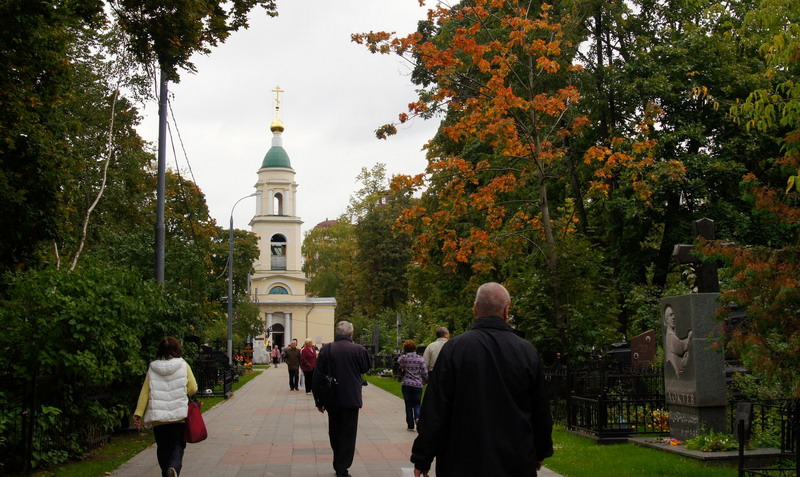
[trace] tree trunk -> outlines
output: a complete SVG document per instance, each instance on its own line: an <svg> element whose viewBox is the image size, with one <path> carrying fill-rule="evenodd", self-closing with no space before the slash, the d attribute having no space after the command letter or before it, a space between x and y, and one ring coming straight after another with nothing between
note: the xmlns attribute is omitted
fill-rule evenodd
<svg viewBox="0 0 800 477"><path fill-rule="evenodd" d="M553 301L554 323L557 329L563 332L564 325L565 325L561 303L560 292L560 284L558 272L558 256L549 211L549 203L547 195L547 185L543 174L539 182L540 195L540 205L542 216L542 221L547 247L547 255L548 267L552 281Z"/></svg>
<svg viewBox="0 0 800 477"><path fill-rule="evenodd" d="M672 259L672 253L675 245L681 241L679 235L680 228L677 223L679 217L680 198L679 194L673 193L668 196L666 212L664 218L664 229L658 255L655 262L653 284L663 290L665 286Z"/></svg>
<svg viewBox="0 0 800 477"><path fill-rule="evenodd" d="M580 184L574 159L574 155L572 152L568 152L567 157L568 167L569 165L571 188L572 186L575 203L576 211L579 220L578 227L583 235L588 236L588 231L589 227L588 220L588 215L584 206Z"/></svg>

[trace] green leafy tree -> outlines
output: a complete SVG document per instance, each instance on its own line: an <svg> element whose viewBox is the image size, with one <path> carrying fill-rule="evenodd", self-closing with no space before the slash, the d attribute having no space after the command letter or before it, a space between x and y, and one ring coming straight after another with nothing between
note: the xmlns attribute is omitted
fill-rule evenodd
<svg viewBox="0 0 800 477"><path fill-rule="evenodd" d="M129 37L131 48L141 63L148 64L157 61L162 69L174 80L178 80L178 69L195 70L190 60L194 53L210 54L210 48L226 40L232 32L248 27L248 14L255 6L261 6L269 16L277 16L276 2L272 0L251 0L211 1L199 2L187 0L176 0L168 2L153 0L109 0L108 4L122 29Z"/></svg>
<svg viewBox="0 0 800 477"><path fill-rule="evenodd" d="M348 222L344 216L328 226L314 228L307 233L304 239L302 250L304 260L303 269L309 278L307 288L308 292L314 296L326 297L339 296L343 292L342 287L346 286L347 277L352 275L355 266L356 250L353 225Z"/></svg>
<svg viewBox="0 0 800 477"><path fill-rule="evenodd" d="M728 246L715 242L705 244L705 253L712 257L725 257L730 265L731 287L723 293L723 301L737 304L747 315L733 332L727 347L740 357L755 379L744 381L749 391L770 397L776 394L800 399L800 373L793 364L800 358L800 317L797 312L800 302L800 259L800 195L797 188L798 169L800 162L800 95L795 80L800 69L800 61L796 53L800 44L800 8L792 2L765 0L756 4L739 31L742 45L757 45L768 66L763 73L770 86L756 89L741 103L731 108L731 113L742 122L745 130L778 135L781 139L781 154L759 157L761 168L754 167L748 170L741 183L743 191L752 205L752 215L782 230L781 240L749 247L741 243Z"/></svg>
<svg viewBox="0 0 800 477"><path fill-rule="evenodd" d="M4 324L4 332L0 338L0 368L6 374L25 381L41 375L56 376L53 392L60 396L64 403L61 408L49 407L62 416L61 423L80 423L90 419L102 428L112 430L135 402L142 377L160 339L166 335L182 336L193 320L194 306L169 287L163 288L150 281L141 281L135 269L90 259L73 271L51 268L4 275L4 292L0 297L0 318ZM83 429L78 425L67 426L43 420L44 433L59 433L59 446L66 444L66 451L41 454L45 464L57 464L68 458L79 458L84 455L86 442L79 437ZM100 384L110 396L110 405L104 406L90 399L86 389ZM8 429L4 427L0 431L3 438L11 437L3 433Z"/></svg>

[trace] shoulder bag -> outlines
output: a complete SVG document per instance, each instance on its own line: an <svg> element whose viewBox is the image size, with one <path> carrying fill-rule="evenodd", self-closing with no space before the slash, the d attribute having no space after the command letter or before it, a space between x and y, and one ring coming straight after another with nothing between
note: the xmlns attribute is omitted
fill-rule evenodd
<svg viewBox="0 0 800 477"><path fill-rule="evenodd" d="M206 427L202 416L201 409L202 402L197 401L195 397L191 397L188 403L188 413L185 421L184 432L184 440L188 443L197 443L206 439L208 435Z"/></svg>
<svg viewBox="0 0 800 477"><path fill-rule="evenodd" d="M336 403L337 399L337 389L338 383L335 377L331 374L333 353L332 353L330 344L326 345L328 358L326 369L322 376L322 401L326 407Z"/></svg>

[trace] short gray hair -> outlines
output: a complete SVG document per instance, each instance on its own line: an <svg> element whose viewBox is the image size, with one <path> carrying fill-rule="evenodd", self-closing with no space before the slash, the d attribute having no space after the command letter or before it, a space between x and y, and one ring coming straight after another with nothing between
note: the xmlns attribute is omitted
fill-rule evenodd
<svg viewBox="0 0 800 477"><path fill-rule="evenodd" d="M438 327L436 331L436 337L438 338L442 338L449 334L449 330L445 327Z"/></svg>
<svg viewBox="0 0 800 477"><path fill-rule="evenodd" d="M494 282L489 282L480 286L476 293L475 308L477 318L489 316L496 316L500 317L505 309L511 301L509 292L501 284Z"/></svg>
<svg viewBox="0 0 800 477"><path fill-rule="evenodd" d="M349 336L354 332L354 328L351 322L345 321L340 321L336 326L336 336Z"/></svg>

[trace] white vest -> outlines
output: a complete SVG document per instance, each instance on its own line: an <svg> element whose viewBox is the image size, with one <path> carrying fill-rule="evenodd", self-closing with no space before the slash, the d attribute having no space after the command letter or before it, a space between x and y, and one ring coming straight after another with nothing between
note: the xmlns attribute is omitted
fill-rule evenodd
<svg viewBox="0 0 800 477"><path fill-rule="evenodd" d="M161 422L174 422L186 419L188 402L187 391L187 363L181 358L173 358L168 360L156 360L150 363L148 372L150 393L148 404L143 417L144 423Z"/></svg>

